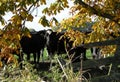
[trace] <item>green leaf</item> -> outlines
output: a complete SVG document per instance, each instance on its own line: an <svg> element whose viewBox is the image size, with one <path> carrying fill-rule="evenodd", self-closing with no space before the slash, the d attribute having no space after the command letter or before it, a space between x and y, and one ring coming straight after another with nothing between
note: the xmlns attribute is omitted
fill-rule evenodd
<svg viewBox="0 0 120 82"><path fill-rule="evenodd" d="M49 27L50 26L49 22L46 18L46 16L42 16L39 21L39 23L43 25L44 27L48 26Z"/></svg>

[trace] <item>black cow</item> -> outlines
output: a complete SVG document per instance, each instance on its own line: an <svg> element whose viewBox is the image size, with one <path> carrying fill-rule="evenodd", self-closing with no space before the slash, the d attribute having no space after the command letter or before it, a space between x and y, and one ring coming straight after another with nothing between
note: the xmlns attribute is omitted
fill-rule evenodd
<svg viewBox="0 0 120 82"><path fill-rule="evenodd" d="M75 47L69 50L69 54L71 58L72 56L71 60L72 58L72 62L80 62L81 59L86 60L87 60L86 54L86 50L89 48L85 48L84 45L85 44L81 44L81 45ZM100 52L100 48L94 47L92 48L90 48L91 54L94 60L95 59L100 59L101 53Z"/></svg>
<svg viewBox="0 0 120 82"><path fill-rule="evenodd" d="M30 60L30 54L33 53L34 58L34 62L39 62L40 57L40 53L43 57L43 51L46 45L47 39L47 38L49 34L47 30L42 30L40 31L31 33L31 37L23 36L21 40L20 39L21 48L22 46L22 50L26 55L27 53L27 60Z"/></svg>
<svg viewBox="0 0 120 82"><path fill-rule="evenodd" d="M73 64L75 62L80 62L81 59L86 60L87 60L86 53L87 48L84 48L82 44L80 46L76 46L76 47L70 49L69 52L69 56Z"/></svg>
<svg viewBox="0 0 120 82"><path fill-rule="evenodd" d="M47 46L47 50L50 57L51 57L55 54L59 54L57 55L67 53L68 50L72 47L72 43L74 42L70 41L69 40L67 37L63 37L64 33L65 32L58 32L60 33L56 32L52 32L49 36Z"/></svg>
<svg viewBox="0 0 120 82"><path fill-rule="evenodd" d="M83 46L76 47L72 48L73 42L74 41L70 41L69 38L65 37L61 37L64 35L64 32L52 32L49 36L49 37L47 45L48 55L49 53L50 57L54 56L54 54L59 54L57 55L61 54L65 54L63 53L67 54L66 57L67 58L69 58L73 61L71 62L76 62L80 61L80 58L78 58L82 55L80 54L83 54L83 59L86 60L87 59L86 56L86 48L83 48Z"/></svg>
<svg viewBox="0 0 120 82"><path fill-rule="evenodd" d="M93 47L92 49L91 47L91 53L93 57L93 59L100 59L101 57L101 49L97 47Z"/></svg>
<svg viewBox="0 0 120 82"><path fill-rule="evenodd" d="M69 50L69 56L72 57L72 62L78 62L82 59L80 59L81 56L83 60L87 60L86 54L86 50L89 48L85 48L84 45L84 41L82 45L81 43L80 45L73 48ZM93 59L99 59L101 54L100 53L100 48L94 47L89 49L92 50L91 51L91 55L93 56ZM93 31L92 29L88 29L87 31L87 29L80 32L85 33L83 34L87 35Z"/></svg>
<svg viewBox="0 0 120 82"><path fill-rule="evenodd" d="M63 54L68 52L68 56L72 61L73 62L79 62L80 61L81 53L82 55L83 60L87 60L86 53L87 48L84 48L83 45L77 46L73 48L72 47L73 41L68 41L70 40L66 37L62 37L64 34L64 32L52 32L49 36L47 44L47 50L50 57L54 56L54 54L59 54L57 55L62 54ZM91 48L91 53L93 54L97 53L96 54L98 53L97 48Z"/></svg>

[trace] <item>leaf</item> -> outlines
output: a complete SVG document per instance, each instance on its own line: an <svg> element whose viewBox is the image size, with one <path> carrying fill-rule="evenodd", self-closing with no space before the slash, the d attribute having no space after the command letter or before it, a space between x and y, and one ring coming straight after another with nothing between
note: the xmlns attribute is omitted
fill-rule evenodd
<svg viewBox="0 0 120 82"><path fill-rule="evenodd" d="M32 22L33 21L33 17L30 13L27 17L27 21L31 21Z"/></svg>
<svg viewBox="0 0 120 82"><path fill-rule="evenodd" d="M21 40L21 38L20 34L17 34L18 41L19 40Z"/></svg>
<svg viewBox="0 0 120 82"><path fill-rule="evenodd" d="M0 21L2 25L5 25L5 21L1 15L0 17Z"/></svg>
<svg viewBox="0 0 120 82"><path fill-rule="evenodd" d="M27 17L27 11L24 11L20 12L21 17L24 19Z"/></svg>
<svg viewBox="0 0 120 82"><path fill-rule="evenodd" d="M0 67L4 66L3 65L2 61L0 61Z"/></svg>
<svg viewBox="0 0 120 82"><path fill-rule="evenodd" d="M16 22L17 25L21 25L22 21L21 18L16 21L17 23Z"/></svg>
<svg viewBox="0 0 120 82"><path fill-rule="evenodd" d="M46 4L46 0L40 0L41 5L45 5Z"/></svg>
<svg viewBox="0 0 120 82"><path fill-rule="evenodd" d="M57 27L59 24L59 23L55 17L53 17L50 22L50 26L53 27L54 23Z"/></svg>
<svg viewBox="0 0 120 82"><path fill-rule="evenodd" d="M22 21L21 17L17 14L17 15L12 16L10 20L8 21L12 21L12 23L17 25L21 25Z"/></svg>
<svg viewBox="0 0 120 82"><path fill-rule="evenodd" d="M46 16L42 16L39 21L39 23L43 25L44 27L48 26L49 27L50 26L49 22L46 18Z"/></svg>
<svg viewBox="0 0 120 82"><path fill-rule="evenodd" d="M42 13L47 14L49 11L48 7L47 7L43 9L42 12Z"/></svg>
<svg viewBox="0 0 120 82"><path fill-rule="evenodd" d="M31 36L29 31L30 30L26 28L22 31L23 33L22 37L23 36L26 36L30 38L31 38Z"/></svg>
<svg viewBox="0 0 120 82"><path fill-rule="evenodd" d="M61 10L65 10L64 9L61 5L62 4L58 4L57 7L58 12L60 13Z"/></svg>

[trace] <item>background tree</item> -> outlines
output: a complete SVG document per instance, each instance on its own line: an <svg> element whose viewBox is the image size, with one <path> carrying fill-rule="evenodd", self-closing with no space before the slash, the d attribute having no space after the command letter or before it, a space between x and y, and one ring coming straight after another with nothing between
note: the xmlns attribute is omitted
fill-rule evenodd
<svg viewBox="0 0 120 82"><path fill-rule="evenodd" d="M119 19L120 9L120 1L116 0L112 1L113 0L105 0L107 1L101 0L75 0L75 4L72 8L71 6L71 12L73 16L72 17L62 21L62 28L65 29L70 29L70 31L68 31L68 33L70 37L73 36L72 38L75 40L75 44L79 44L85 42L83 43L98 42L108 40L112 40L118 37L119 37L120 17ZM84 23L88 22L92 22L94 19L94 24L92 26L93 31L86 36L85 34L81 33L80 34L77 30L76 32L70 28L74 27L79 28L81 25L81 27L87 25ZM110 54L114 54L112 53L116 51L115 50L116 46L105 46L104 44L104 47L102 47L103 53L108 54L108 53ZM101 46L101 45L102 44L98 45L96 46ZM75 36L76 33L78 37ZM87 26L86 27L87 29Z"/></svg>

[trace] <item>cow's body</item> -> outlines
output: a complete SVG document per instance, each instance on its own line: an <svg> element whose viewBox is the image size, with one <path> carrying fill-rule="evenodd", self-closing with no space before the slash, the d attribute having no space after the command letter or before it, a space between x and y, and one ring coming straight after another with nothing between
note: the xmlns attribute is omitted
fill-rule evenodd
<svg viewBox="0 0 120 82"><path fill-rule="evenodd" d="M27 60L30 60L30 54L33 53L34 58L34 62L39 62L40 57L40 53L42 55L44 54L42 53L46 45L47 39L48 34L46 30L42 30L40 31L35 33L31 33L31 37L23 36L21 40L20 39L21 48L22 46L22 50L26 55L27 53ZM37 57L37 61L36 59Z"/></svg>
<svg viewBox="0 0 120 82"><path fill-rule="evenodd" d="M85 48L81 45L82 46L78 46L73 48L69 50L69 55L71 59L72 62L80 62L82 60L80 59L87 60L86 53L87 48Z"/></svg>
<svg viewBox="0 0 120 82"><path fill-rule="evenodd" d="M58 34L57 32L53 32L49 35L49 40L47 46L48 53L50 56L53 56L54 54L58 54L59 55L59 54L64 54L64 53L67 53L67 51L72 47L72 42L71 41L70 42L68 38L63 37L64 34L63 32L59 32ZM63 37L63 38L62 38Z"/></svg>

